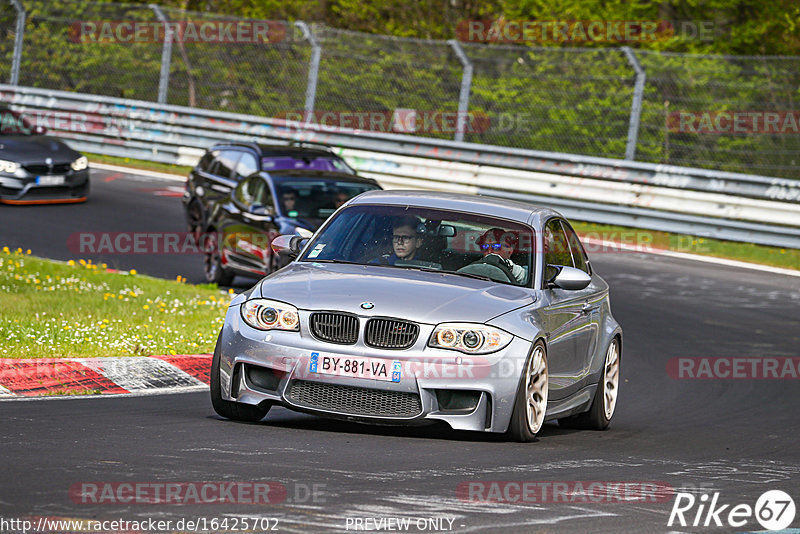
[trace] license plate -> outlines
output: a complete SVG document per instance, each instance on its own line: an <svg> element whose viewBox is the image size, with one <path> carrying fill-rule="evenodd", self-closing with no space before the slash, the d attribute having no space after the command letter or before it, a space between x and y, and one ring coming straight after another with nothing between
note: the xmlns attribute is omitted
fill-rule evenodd
<svg viewBox="0 0 800 534"><path fill-rule="evenodd" d="M65 182L65 176L61 175L49 175L45 176L38 176L36 183L39 185L47 186L58 185L63 185Z"/></svg>
<svg viewBox="0 0 800 534"><path fill-rule="evenodd" d="M330 355L311 352L309 371L314 373L354 378L360 378L396 382L400 382L402 371L402 362L375 358L352 356Z"/></svg>

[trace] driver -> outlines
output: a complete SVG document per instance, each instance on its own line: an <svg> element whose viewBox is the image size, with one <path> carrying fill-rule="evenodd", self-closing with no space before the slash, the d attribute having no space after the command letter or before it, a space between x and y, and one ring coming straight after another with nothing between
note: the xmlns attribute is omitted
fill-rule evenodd
<svg viewBox="0 0 800 534"><path fill-rule="evenodd" d="M473 263L484 263L496 266L502 270L509 277L509 281L515 281L519 284L523 284L526 280L527 276L527 272L523 267L516 264L511 260L511 256L516 250L518 243L518 237L515 232L507 231L500 228L493 228L488 230L477 239L476 243L480 248L484 255L484 257Z"/></svg>
<svg viewBox="0 0 800 534"><path fill-rule="evenodd" d="M392 240L393 251L392 254L382 256L378 261L383 264L395 265L396 261L407 261L414 260L417 256L419 250L423 243L423 239L417 230L419 223L418 218L410 217L402 217L394 221L393 225Z"/></svg>

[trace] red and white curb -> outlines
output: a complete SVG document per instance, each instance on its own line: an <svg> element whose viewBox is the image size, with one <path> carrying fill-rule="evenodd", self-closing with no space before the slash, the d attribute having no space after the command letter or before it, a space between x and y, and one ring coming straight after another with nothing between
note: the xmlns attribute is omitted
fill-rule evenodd
<svg viewBox="0 0 800 534"><path fill-rule="evenodd" d="M173 355L171 356L47 359L0 359L0 397L8 398L47 395L73 395L81 393L106 394L154 393L172 390L207 389L212 355Z"/></svg>

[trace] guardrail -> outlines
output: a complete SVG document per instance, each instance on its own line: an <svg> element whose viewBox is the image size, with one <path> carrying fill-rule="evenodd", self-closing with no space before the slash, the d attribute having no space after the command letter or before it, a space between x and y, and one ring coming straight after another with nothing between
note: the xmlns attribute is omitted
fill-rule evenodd
<svg viewBox="0 0 800 534"><path fill-rule="evenodd" d="M476 144L403 135L328 128L319 125L146 102L50 90L0 85L0 99L59 137L67 138L76 149L86 152L194 166L204 148L221 141L254 141L281 144L290 141L305 141L333 145L361 173L391 187L408 187L457 191L522 200L557 208L570 218L800 249L800 181L715 171Z"/></svg>

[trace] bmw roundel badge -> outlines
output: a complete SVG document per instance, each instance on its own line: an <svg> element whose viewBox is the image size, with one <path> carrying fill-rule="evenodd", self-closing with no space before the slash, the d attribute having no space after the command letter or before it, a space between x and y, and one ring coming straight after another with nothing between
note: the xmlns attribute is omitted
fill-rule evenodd
<svg viewBox="0 0 800 534"><path fill-rule="evenodd" d="M371 302L362 302L360 305L361 308L367 310L374 308L374 304Z"/></svg>

